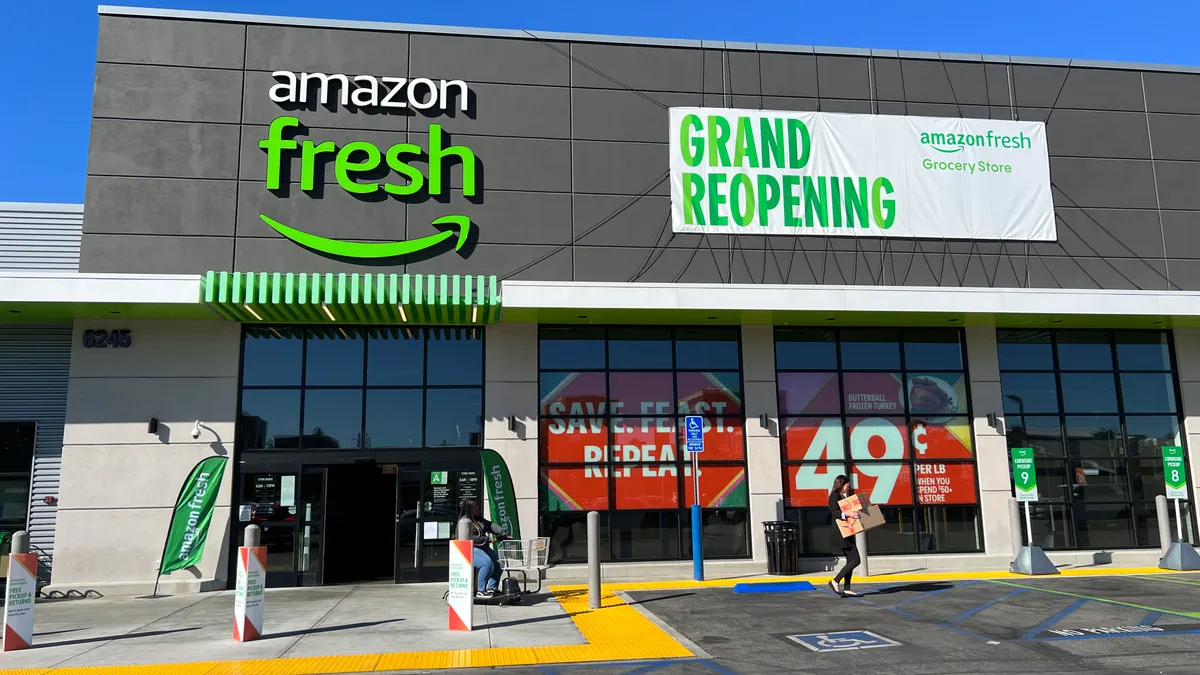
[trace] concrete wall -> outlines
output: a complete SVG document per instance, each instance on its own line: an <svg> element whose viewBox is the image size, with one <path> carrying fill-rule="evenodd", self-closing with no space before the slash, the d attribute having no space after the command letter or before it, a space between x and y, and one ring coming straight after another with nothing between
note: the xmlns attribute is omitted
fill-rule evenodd
<svg viewBox="0 0 1200 675"><path fill-rule="evenodd" d="M232 455L238 386L240 325L224 321L91 321L75 323L63 456L63 468L52 584L60 589L98 589L105 594L150 592L178 491L193 465L208 455ZM234 464L229 463L221 484L221 491L200 565L165 576L161 587L169 591L225 588L228 532ZM126 349L84 349L79 336L84 329L131 329L133 345ZM197 419L208 426L197 441L190 434ZM151 417L160 419L158 436L147 432Z"/></svg>
<svg viewBox="0 0 1200 675"><path fill-rule="evenodd" d="M522 535L527 538L538 535L538 401L538 335L537 324L495 324L486 328L485 345L484 446L496 451L505 459L512 477ZM516 432L509 430L509 417L517 418Z"/></svg>
<svg viewBox="0 0 1200 675"><path fill-rule="evenodd" d="M608 43L596 39L540 40L515 32L486 37L385 29L365 30L104 15L100 20L81 268L84 272L353 271L353 264L321 257L282 238L259 219L260 212L319 235L369 241L432 235L431 218L463 212L478 224L478 243L463 255L448 253L359 270L483 274L543 280L1103 288L1200 289L1200 142L1200 73L1086 67L876 52L816 53L809 47ZM798 237L669 235L667 108L699 104L752 108L1047 121L1059 241L1047 244ZM299 159L292 159L290 190L265 190L264 154L257 145L272 117L297 114L312 140L426 143L429 124L441 122L457 142L473 148L483 166L480 199L358 199L333 185L313 196L297 189ZM450 115L379 114L318 105L287 111L267 98L273 70L462 79L473 89L474 110Z"/></svg>
<svg viewBox="0 0 1200 675"><path fill-rule="evenodd" d="M747 325L742 327L742 345L744 388L745 429L747 438L747 455L750 498L750 527L753 559L766 561L765 533L762 522L782 520L784 504L781 447L781 427L779 423L773 326ZM769 417L766 428L761 424L760 417L763 413Z"/></svg>
<svg viewBox="0 0 1200 675"><path fill-rule="evenodd" d="M1003 418L1002 395L995 328L985 326L972 326L965 329L967 361L973 418L972 422L985 550L986 554L1016 556L1012 544L1008 500L1012 497L1007 438L988 424L987 415L992 412Z"/></svg>

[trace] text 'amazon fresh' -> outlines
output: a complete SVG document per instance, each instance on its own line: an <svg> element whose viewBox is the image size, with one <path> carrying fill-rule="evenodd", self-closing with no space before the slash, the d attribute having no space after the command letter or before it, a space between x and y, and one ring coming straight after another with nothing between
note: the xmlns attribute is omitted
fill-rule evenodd
<svg viewBox="0 0 1200 675"><path fill-rule="evenodd" d="M397 143L383 150L368 141L356 141L337 146L332 140L318 143L311 140L297 141L294 136L284 137L286 131L301 128L299 120L292 116L281 116L272 121L266 139L259 141L259 147L267 153L266 185L269 190L280 190L285 151L300 154L300 189L309 193L316 190L318 160L323 156L333 161L335 178L341 188L352 194L373 194L381 188L387 193L398 196L414 195L425 189L430 196L440 195L449 189L449 166L454 159L462 165L462 193L469 198L476 195L476 159L472 150L464 146L447 145L447 135L440 124L430 124L427 159L428 177L410 162L425 159L426 151L414 143ZM382 183L360 180L365 176L376 175L385 164L387 168L404 178L402 182L392 182L390 178Z"/></svg>

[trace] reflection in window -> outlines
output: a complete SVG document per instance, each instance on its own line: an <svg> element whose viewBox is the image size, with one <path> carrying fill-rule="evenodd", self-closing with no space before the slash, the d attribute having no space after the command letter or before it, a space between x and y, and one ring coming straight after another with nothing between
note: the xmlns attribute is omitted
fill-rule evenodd
<svg viewBox="0 0 1200 675"><path fill-rule="evenodd" d="M427 339L427 376L429 385L481 385L483 376L483 344L474 329L432 329Z"/></svg>
<svg viewBox="0 0 1200 675"><path fill-rule="evenodd" d="M1035 542L1047 549L1147 547L1157 545L1157 537L1146 528L1146 505L1164 491L1161 454L1163 445L1182 445L1168 334L1163 331L997 331L1009 447L1033 447L1039 458L1037 464L1039 503L1033 507ZM1041 503L1048 501L1063 502L1053 508ZM1048 457L1067 457L1069 461L1050 461ZM1049 349L1058 360L1046 360Z"/></svg>
<svg viewBox="0 0 1200 675"><path fill-rule="evenodd" d="M247 389L242 391L241 414L238 426L239 445L245 449L294 449L299 447L300 413L300 391L296 389L275 390L271 389Z"/></svg>
<svg viewBox="0 0 1200 675"><path fill-rule="evenodd" d="M368 339L367 348L367 385L372 386L422 386L425 366L424 343L424 332L419 330L405 329L383 329Z"/></svg>
<svg viewBox="0 0 1200 675"><path fill-rule="evenodd" d="M804 555L828 554L831 523L827 502L833 479L841 473L850 476L855 490L883 507L887 523L868 538L872 553L902 553L982 550L970 412L961 329L818 330L776 329L776 363L784 471L785 516L801 522ZM811 360L805 358L809 349L826 356ZM827 357L840 352L840 371L838 359Z"/></svg>
<svg viewBox="0 0 1200 675"><path fill-rule="evenodd" d="M362 422L362 389L310 389L305 392L303 425L305 430L302 441L304 448L314 449L358 448L364 447L361 442L360 433Z"/></svg>
<svg viewBox="0 0 1200 675"><path fill-rule="evenodd" d="M482 429L482 392L478 389L429 389L426 393L426 436L425 443L427 447L438 447L453 446L457 447L481 445Z"/></svg>
<svg viewBox="0 0 1200 675"><path fill-rule="evenodd" d="M371 389L367 391L366 414L366 435L364 447L383 448L413 448L422 446L422 434L424 421L423 408L423 389Z"/></svg>
<svg viewBox="0 0 1200 675"><path fill-rule="evenodd" d="M776 330L775 349L777 370L834 370L838 368L838 347L835 331L827 329L787 329L781 328Z"/></svg>
<svg viewBox="0 0 1200 675"><path fill-rule="evenodd" d="M364 358L365 352L363 338L353 330L318 328L310 330L307 342L305 377L305 386L361 386L363 379Z"/></svg>
<svg viewBox="0 0 1200 675"><path fill-rule="evenodd" d="M285 327L247 328L245 332L241 414L237 430L237 447L249 451L296 449L316 450L423 447L430 433L436 445L477 446L482 444L481 422L483 365L482 332L477 329L315 326L301 329ZM425 409L425 401L442 404L436 412Z"/></svg>
<svg viewBox="0 0 1200 675"><path fill-rule="evenodd" d="M542 522L542 535L551 537L551 554L577 560L580 548L563 529L579 522L557 514L600 509L606 555L615 560L678 559L684 552L690 485L690 458L683 448L683 415L701 414L705 431L705 452L699 456L702 474L710 478L700 482L706 537L721 536L721 544L706 552L706 557L743 557L749 554L748 496L745 482L746 458L739 329L722 327L544 327L539 328L539 422L540 506L548 515Z"/></svg>
<svg viewBox="0 0 1200 675"><path fill-rule="evenodd" d="M1042 371L1054 369L1054 356L1050 331L1027 331L997 330L998 358L1001 371Z"/></svg>
<svg viewBox="0 0 1200 675"><path fill-rule="evenodd" d="M243 343L243 357L242 380L244 386L300 386L302 372L303 332L284 329L266 329L248 328Z"/></svg>

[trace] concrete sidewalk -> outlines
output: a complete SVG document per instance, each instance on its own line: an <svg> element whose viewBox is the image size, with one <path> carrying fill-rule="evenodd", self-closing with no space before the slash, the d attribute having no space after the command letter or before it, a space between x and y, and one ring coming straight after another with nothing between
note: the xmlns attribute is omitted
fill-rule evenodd
<svg viewBox="0 0 1200 675"><path fill-rule="evenodd" d="M36 609L34 648L0 655L0 669L34 669L121 665L228 661L449 650L580 645L587 641L557 599L550 592L527 597L523 604L512 606L475 606L475 632L449 632L443 584L415 585L370 584L354 586L268 590L263 639L241 645L232 640L233 594L229 592L182 596L38 602ZM162 672L185 672L183 665Z"/></svg>

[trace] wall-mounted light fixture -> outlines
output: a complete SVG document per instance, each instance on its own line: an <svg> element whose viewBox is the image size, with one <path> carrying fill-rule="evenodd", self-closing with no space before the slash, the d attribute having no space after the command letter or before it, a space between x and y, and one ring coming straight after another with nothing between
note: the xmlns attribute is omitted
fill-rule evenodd
<svg viewBox="0 0 1200 675"><path fill-rule="evenodd" d="M159 420L153 417L149 419L148 428L148 434L157 434L159 426Z"/></svg>
<svg viewBox="0 0 1200 675"><path fill-rule="evenodd" d="M989 426L995 430L1001 435L1005 435L1004 420L996 413L987 413L987 422Z"/></svg>
<svg viewBox="0 0 1200 675"><path fill-rule="evenodd" d="M764 413L759 416L760 425L764 428L767 428L769 424L768 414Z"/></svg>
<svg viewBox="0 0 1200 675"><path fill-rule="evenodd" d="M518 422L516 416L510 416L508 419L508 428L510 432L516 432L518 428Z"/></svg>

